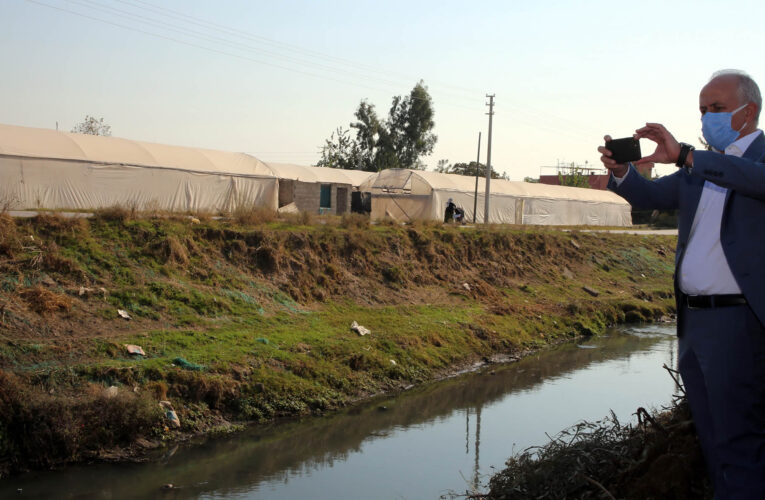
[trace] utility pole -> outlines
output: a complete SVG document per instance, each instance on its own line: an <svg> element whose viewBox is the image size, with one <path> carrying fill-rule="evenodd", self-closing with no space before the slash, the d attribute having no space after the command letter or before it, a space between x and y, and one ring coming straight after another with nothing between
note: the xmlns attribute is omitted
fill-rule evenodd
<svg viewBox="0 0 765 500"><path fill-rule="evenodd" d="M478 186L479 173L480 157L481 133L479 130L478 145L478 150L476 164L475 188L474 199L473 222L475 225L476 221L477 206Z"/></svg>
<svg viewBox="0 0 765 500"><path fill-rule="evenodd" d="M489 124L487 148L486 182L485 197L485 208L484 223L489 224L490 193L490 184L492 167L491 166L491 154L492 132L492 124L494 101L495 94L489 95L487 94L489 101L488 105L490 110L488 114L489 116Z"/></svg>

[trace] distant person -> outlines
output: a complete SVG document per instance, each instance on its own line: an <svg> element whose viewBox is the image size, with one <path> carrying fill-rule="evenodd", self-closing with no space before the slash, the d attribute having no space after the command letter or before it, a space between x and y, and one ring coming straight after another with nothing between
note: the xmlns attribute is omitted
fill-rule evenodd
<svg viewBox="0 0 765 500"><path fill-rule="evenodd" d="M453 221L454 215L457 208L456 204L454 203L452 198L449 198L447 202L444 219L445 224Z"/></svg>
<svg viewBox="0 0 765 500"><path fill-rule="evenodd" d="M652 162L677 165L680 169L671 175L649 180L638 174L631 164L617 164L606 147L599 147L602 162L611 172L609 188L638 208L678 209L679 232L676 261L675 288L678 314L679 368L702 447L715 489L715 499L765 499L765 163L765 137L757 125L763 102L759 88L751 77L741 71L725 70L714 74L700 92L699 100L703 135L712 151L695 151L692 145L680 143L660 124L650 123L636 131L635 138L646 138L658 144L654 154L634 162L638 165Z"/></svg>
<svg viewBox="0 0 765 500"><path fill-rule="evenodd" d="M456 223L464 224L464 211L463 209L459 207L455 207L453 217L453 221Z"/></svg>

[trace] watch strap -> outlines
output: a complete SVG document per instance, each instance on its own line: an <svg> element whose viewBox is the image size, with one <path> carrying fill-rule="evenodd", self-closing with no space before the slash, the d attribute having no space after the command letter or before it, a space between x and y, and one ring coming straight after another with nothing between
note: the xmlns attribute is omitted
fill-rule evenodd
<svg viewBox="0 0 765 500"><path fill-rule="evenodd" d="M695 150L695 147L689 144L685 143L680 143L680 150L676 164L677 167L685 167L685 163L688 155L691 151Z"/></svg>

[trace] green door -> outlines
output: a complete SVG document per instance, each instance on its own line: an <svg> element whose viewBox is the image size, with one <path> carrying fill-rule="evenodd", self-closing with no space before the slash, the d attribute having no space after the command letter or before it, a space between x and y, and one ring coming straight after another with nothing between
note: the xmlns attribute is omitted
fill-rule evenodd
<svg viewBox="0 0 765 500"><path fill-rule="evenodd" d="M331 208L331 184L322 184L320 194L320 208Z"/></svg>

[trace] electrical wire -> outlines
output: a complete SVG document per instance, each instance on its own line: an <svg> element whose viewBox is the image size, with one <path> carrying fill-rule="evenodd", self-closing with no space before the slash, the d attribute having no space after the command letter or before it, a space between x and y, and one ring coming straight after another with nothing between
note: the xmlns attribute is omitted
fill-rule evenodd
<svg viewBox="0 0 765 500"><path fill-rule="evenodd" d="M225 51L172 37L138 28L124 25L113 21L107 20L79 12L48 4L38 0L25 0L25 1L56 10L117 27L188 46L223 55L276 68L330 81L346 85L364 88L380 92L387 92L388 90L367 85L354 83L324 75L314 73L254 58Z"/></svg>
<svg viewBox="0 0 765 500"><path fill-rule="evenodd" d="M155 12L168 17L181 20L204 27L217 29L252 40L289 51L300 53L348 65L356 69L363 69L377 74L398 75L407 81L411 81L411 76L398 72L380 69L360 62L326 54L299 46L282 42L205 20L174 10L153 5L143 0L114 0L121 3L136 6L142 5ZM433 81L436 85L466 92L472 95L482 93L475 89L458 86L443 82Z"/></svg>
<svg viewBox="0 0 765 500"><path fill-rule="evenodd" d="M252 52L262 55L273 56L316 69L339 73L352 77L392 86L399 86L399 82L392 80L378 78L356 73L331 65L313 62L306 59L283 54L279 52L253 47L247 44L227 39L219 36L207 34L197 30L172 25L131 12L104 5L92 0L68 0L68 2L120 17L146 24L195 39L202 40L216 44L222 44L229 47L247 52Z"/></svg>
<svg viewBox="0 0 765 500"><path fill-rule="evenodd" d="M341 84L382 92L389 92L383 88L306 70L205 45L196 42L201 40L208 43L219 44L243 51L280 57L302 65L311 66L319 71L329 71L335 73L344 73L351 78L365 80L385 85L397 85L395 81L351 72L344 69L271 51L178 25L172 25L146 16L104 5L92 0L67 0L76 5L116 16L123 19L147 24L155 28L167 30L191 39L191 41L147 30L46 3L40 0L25 0L31 3L84 18L214 53ZM166 17L215 31L227 33L243 38L264 43L273 47L324 60L353 65L355 69L362 68L371 72L380 72L373 67L281 42L210 22L169 9L152 5L142 0L114 0L122 4L153 11ZM508 109L515 113L513 122L544 131L578 140L591 140L594 134L582 132L582 125L534 108L524 102L523 107L509 105ZM443 105L477 112L477 106L467 106L448 100ZM467 97L450 95L437 87L434 91L451 99L464 100ZM556 127L553 123L567 123L566 127ZM460 90L474 92L470 89L451 86ZM417 100L421 98L409 95L404 97ZM537 122L541 117L543 123Z"/></svg>
<svg viewBox="0 0 765 500"><path fill-rule="evenodd" d="M249 60L263 64L337 82L336 74L341 73L353 79L360 79L370 81L374 84L388 85L392 88L400 86L397 82L352 72L344 69L331 66L273 52L264 51L269 55L287 59L304 66L312 66L320 71L329 71L332 76L308 72L303 67L295 68L285 65L281 60L279 64L233 53L193 42L203 41L207 43L219 44L248 52L253 52L259 55L263 55L263 50L237 42L184 27L172 25L130 12L101 4L92 0L66 0L69 2L91 10L99 11L108 15L115 16L131 23L137 22L147 24L156 29L171 31L193 41L183 40L164 34L114 22L114 21L55 6L36 0L26 0L33 3L112 25L199 48ZM444 104L450 106L473 110L476 108L458 104L454 100L467 100L466 96L446 95L451 99ZM379 87L372 87L367 84L363 85L348 80L340 82L383 92L390 92ZM417 96L410 96L417 100Z"/></svg>

